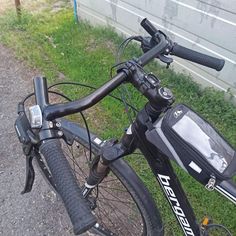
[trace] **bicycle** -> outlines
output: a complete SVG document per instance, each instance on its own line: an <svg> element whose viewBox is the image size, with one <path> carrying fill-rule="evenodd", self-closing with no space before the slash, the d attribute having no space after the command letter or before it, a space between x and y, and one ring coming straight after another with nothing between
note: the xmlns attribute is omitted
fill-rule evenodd
<svg viewBox="0 0 236 236"><path fill-rule="evenodd" d="M72 223L75 235L89 230L99 235L164 235L164 228L159 211L152 197L133 169L122 158L133 153L138 148L144 156L157 179L185 235L209 235L210 230L217 227L226 231L227 235L231 235L227 229L220 225L210 224L207 219L198 224L192 208L172 167L170 160L174 160L178 165L210 191L215 189L236 204L236 186L232 179L236 172L236 154L232 146L205 120L199 115L188 107L182 104L173 106L174 98L170 90L162 87L158 78L152 74L144 72L143 67L156 57L169 66L173 60L169 55L174 55L219 71L224 67L224 60L216 58L197 52L174 43L162 32L155 27L145 18L141 23L142 27L149 33L150 37L135 36L125 40L123 44L133 40L140 42L144 54L138 58L117 64L117 73L113 78L84 98L73 101L58 92L49 90L54 86L48 88L46 78L42 77L34 77L34 93L30 94L18 104L18 115L15 125L16 132L23 147L23 151L26 157L26 181L23 193L31 192L34 180L33 158L37 162L44 176L49 183L60 196L63 201ZM108 140L103 140L90 132L82 112L96 104L124 82L130 83L149 100L119 141L114 139ZM74 144L86 150L82 153L78 151L78 157L67 160L61 141L71 146ZM68 103L49 104L48 92L55 93L68 99ZM78 124L61 117L80 112L85 123L85 128ZM25 101L34 94L36 101L36 105L30 107L28 118L25 109ZM190 128L193 132L187 132Z"/></svg>

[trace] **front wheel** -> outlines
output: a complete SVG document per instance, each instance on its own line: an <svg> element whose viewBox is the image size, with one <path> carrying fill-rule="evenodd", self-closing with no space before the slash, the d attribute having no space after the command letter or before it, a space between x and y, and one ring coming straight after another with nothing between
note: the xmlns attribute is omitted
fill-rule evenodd
<svg viewBox="0 0 236 236"><path fill-rule="evenodd" d="M91 233L98 235L117 235L124 236L128 235L159 236L163 235L163 228L160 215L157 209L154 201L147 189L131 167L123 160L119 159L111 164L109 173L98 186L96 186L87 198L94 215L96 216L98 223L91 229ZM98 154L100 149L98 145L92 145L92 156L89 155L89 144L77 139L78 143L70 148L63 141L62 149L70 165L75 177L80 185L84 185L88 176L91 164L93 160ZM39 167L44 168L42 172L48 180L49 184L53 181L50 175L50 171L45 171L48 165L42 166L43 157L37 159L40 163Z"/></svg>

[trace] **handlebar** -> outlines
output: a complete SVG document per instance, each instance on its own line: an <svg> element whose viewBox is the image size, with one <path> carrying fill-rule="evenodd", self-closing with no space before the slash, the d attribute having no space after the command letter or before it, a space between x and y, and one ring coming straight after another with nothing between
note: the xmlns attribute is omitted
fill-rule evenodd
<svg viewBox="0 0 236 236"><path fill-rule="evenodd" d="M160 57L160 58L169 53L200 64L218 70L218 71L222 69L224 65L224 60L216 58L188 49L177 44L172 42L164 33L156 29L152 24L152 23L145 18L141 23L142 27L151 35L155 42L150 49L135 61L141 66L144 66L156 57ZM40 93L42 96L46 96L45 90L46 88L44 84L44 88L37 89L37 86L35 86L36 99L43 103L42 107L44 119L51 120L82 111L94 105L106 96L116 88L122 83L126 81L130 75L129 69L125 70L120 70L113 78L98 89L89 95L81 99L71 102L60 104L49 105L45 106L45 102L40 100ZM37 85L37 80L35 80L35 85ZM36 92L39 90L40 92Z"/></svg>
<svg viewBox="0 0 236 236"><path fill-rule="evenodd" d="M121 70L118 74L95 91L87 96L81 99L70 102L64 103L59 104L49 105L43 110L43 115L46 120L51 120L75 113L80 112L96 104L121 84L127 80L129 76L129 71ZM135 61L141 66L145 66L147 64L166 48L168 44L162 37L160 43L145 53Z"/></svg>
<svg viewBox="0 0 236 236"><path fill-rule="evenodd" d="M216 70L219 71L222 69L225 63L226 62L222 59L220 59L200 53L182 46L175 43L171 51L171 54L179 57L208 67Z"/></svg>
<svg viewBox="0 0 236 236"><path fill-rule="evenodd" d="M194 62L213 69L220 71L223 67L225 63L226 62L222 59L216 58L193 50L182 46L176 43L172 43L170 39L166 37L166 40L168 40L170 45L169 52L172 55L174 55L187 60ZM164 35L161 31L157 30L150 21L145 18L145 19L142 20L141 25L153 38L159 32L160 32Z"/></svg>
<svg viewBox="0 0 236 236"><path fill-rule="evenodd" d="M49 105L44 109L43 114L44 118L47 120L51 120L82 111L96 104L97 103L125 81L128 75L123 71L122 71L117 74L117 75L107 82L105 84L95 91L87 96L81 99L70 102L64 103L59 104Z"/></svg>

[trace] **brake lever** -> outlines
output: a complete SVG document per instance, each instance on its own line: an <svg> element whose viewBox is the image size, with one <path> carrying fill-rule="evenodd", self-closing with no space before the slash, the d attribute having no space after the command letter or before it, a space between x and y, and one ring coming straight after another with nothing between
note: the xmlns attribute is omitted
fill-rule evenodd
<svg viewBox="0 0 236 236"><path fill-rule="evenodd" d="M23 194L30 192L32 189L32 188L34 181L35 177L35 173L32 162L34 157L33 153L32 149L29 155L26 155L26 176L25 185L23 191L20 193Z"/></svg>
<svg viewBox="0 0 236 236"><path fill-rule="evenodd" d="M164 55L160 54L162 55L159 55L158 57L162 62L166 64L166 68L168 69L170 65L173 61L173 59Z"/></svg>
<svg viewBox="0 0 236 236"><path fill-rule="evenodd" d="M23 194L30 192L32 189L35 177L35 173L32 162L35 155L34 149L33 145L38 143L39 141L36 136L35 136L31 130L31 127L28 119L25 113L24 106L21 102L18 105L18 115L17 119L15 123L15 127L16 133L22 146L23 152L26 157L26 174L25 185L23 191L20 193Z"/></svg>

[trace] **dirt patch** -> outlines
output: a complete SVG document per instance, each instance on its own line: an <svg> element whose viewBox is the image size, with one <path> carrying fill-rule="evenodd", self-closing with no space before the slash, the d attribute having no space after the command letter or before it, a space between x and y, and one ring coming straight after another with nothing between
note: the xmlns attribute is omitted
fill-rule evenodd
<svg viewBox="0 0 236 236"><path fill-rule="evenodd" d="M32 91L32 83L31 78L39 73L26 67L23 62L16 60L12 51L6 48L0 44L0 138L1 144L0 157L0 173L1 177L0 186L0 235L6 235L10 236L17 235L34 236L47 235L61 235L66 236L73 235L70 221L61 202L53 194L36 169L36 181L31 193L24 195L19 194L23 189L25 178L25 162L22 152L22 148L16 136L14 129L14 122L17 116L16 112L17 104L24 96Z"/></svg>
<svg viewBox="0 0 236 236"><path fill-rule="evenodd" d="M72 2L69 0L60 1L52 0L36 0L38 1L32 0L21 0L21 6L22 10L26 10L32 13L36 13L47 10L51 10L53 12L57 12L57 11L66 7L70 7L72 6ZM0 15L4 13L4 12L8 10L12 10L15 11L15 5L13 0L0 0Z"/></svg>
<svg viewBox="0 0 236 236"><path fill-rule="evenodd" d="M107 40L105 43L106 47L115 55L116 55L117 50L117 46L114 44L115 43L110 40Z"/></svg>
<svg viewBox="0 0 236 236"><path fill-rule="evenodd" d="M15 9L14 1L10 0L12 1L6 0L0 0L0 16L3 12L4 14L4 11L11 9Z"/></svg>

